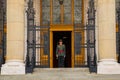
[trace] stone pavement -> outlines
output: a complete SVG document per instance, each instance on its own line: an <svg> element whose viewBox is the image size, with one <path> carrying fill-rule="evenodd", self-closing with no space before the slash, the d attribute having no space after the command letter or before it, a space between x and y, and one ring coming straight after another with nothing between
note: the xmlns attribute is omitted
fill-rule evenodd
<svg viewBox="0 0 120 80"><path fill-rule="evenodd" d="M89 70L86 68L62 68L64 69L60 68L56 68L52 69L48 68L47 69L43 68L45 69L41 68L36 68L32 74L21 75L11 76L6 76L0 75L0 80L120 80L120 75L99 75L95 73L89 73Z"/></svg>

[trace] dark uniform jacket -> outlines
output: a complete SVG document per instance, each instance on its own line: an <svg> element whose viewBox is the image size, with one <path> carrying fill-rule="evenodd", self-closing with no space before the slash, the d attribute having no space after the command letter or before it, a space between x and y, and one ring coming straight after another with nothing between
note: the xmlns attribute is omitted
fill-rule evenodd
<svg viewBox="0 0 120 80"><path fill-rule="evenodd" d="M64 44L62 45L57 45L56 51L56 55L61 56L65 56L66 52L65 45Z"/></svg>

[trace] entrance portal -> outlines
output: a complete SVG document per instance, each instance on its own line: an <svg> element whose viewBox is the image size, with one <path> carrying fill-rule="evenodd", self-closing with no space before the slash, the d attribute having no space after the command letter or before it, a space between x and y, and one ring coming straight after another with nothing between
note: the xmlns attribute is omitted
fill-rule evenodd
<svg viewBox="0 0 120 80"><path fill-rule="evenodd" d="M58 59L56 57L56 47L60 38L61 39L63 40L63 44L65 44L66 48L66 52L65 63L65 67L71 67L71 31L54 31L53 34L53 67L56 68L58 67Z"/></svg>

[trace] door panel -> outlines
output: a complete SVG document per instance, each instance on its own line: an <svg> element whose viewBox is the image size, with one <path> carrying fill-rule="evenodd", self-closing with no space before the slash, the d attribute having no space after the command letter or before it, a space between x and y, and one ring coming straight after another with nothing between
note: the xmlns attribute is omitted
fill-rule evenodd
<svg viewBox="0 0 120 80"><path fill-rule="evenodd" d="M84 47L85 46L84 43L84 30L79 31L81 30L79 30L74 32L75 44L75 48L74 50L75 54L74 52L75 56L75 67L80 67L85 65L84 56L85 56Z"/></svg>

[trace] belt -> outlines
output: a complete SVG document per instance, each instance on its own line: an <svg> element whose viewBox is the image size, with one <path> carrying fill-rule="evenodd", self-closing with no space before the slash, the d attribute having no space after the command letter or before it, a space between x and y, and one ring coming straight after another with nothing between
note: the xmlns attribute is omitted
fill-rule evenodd
<svg viewBox="0 0 120 80"><path fill-rule="evenodd" d="M62 50L58 50L58 53L62 54L61 53L65 51Z"/></svg>

